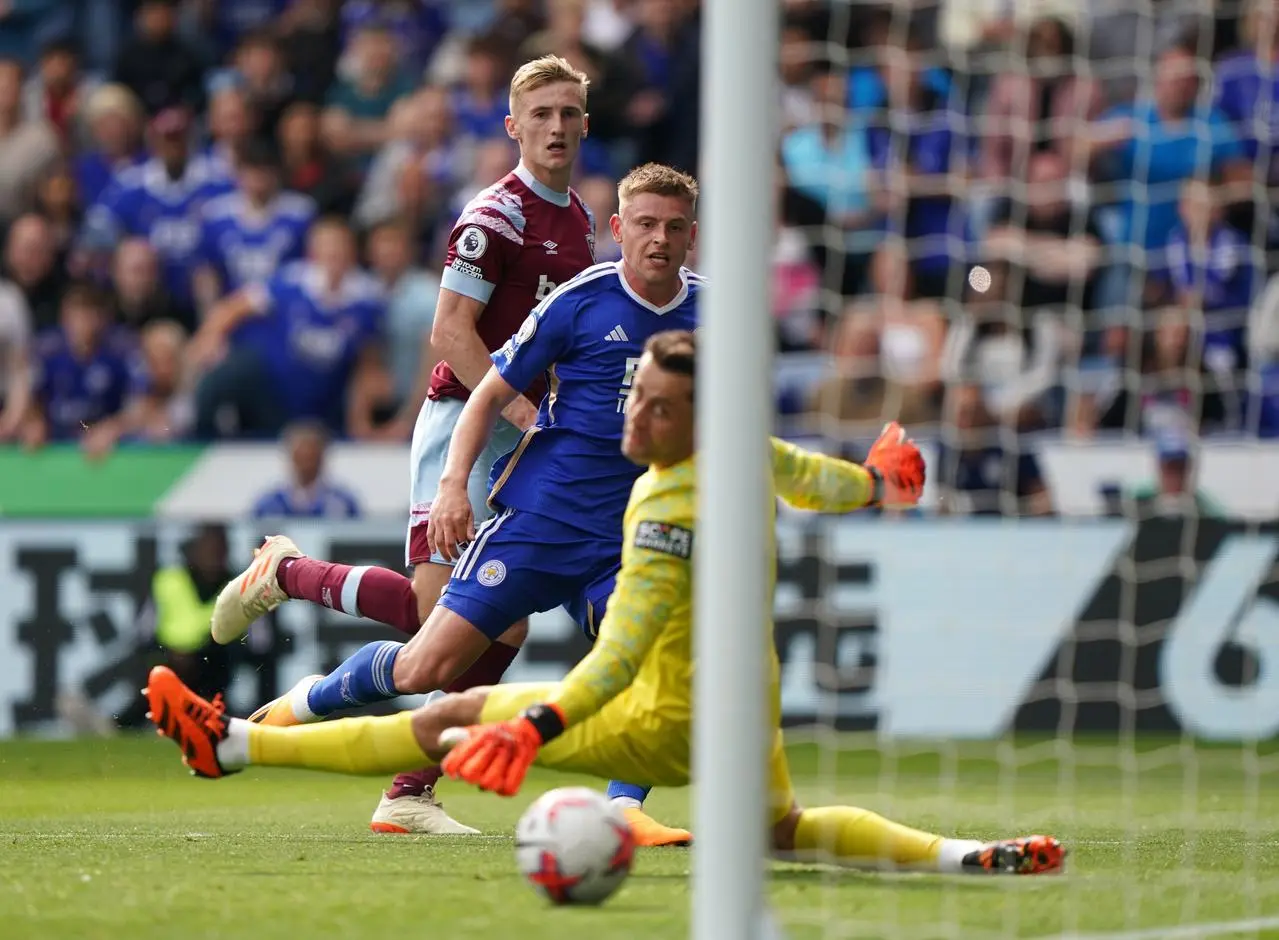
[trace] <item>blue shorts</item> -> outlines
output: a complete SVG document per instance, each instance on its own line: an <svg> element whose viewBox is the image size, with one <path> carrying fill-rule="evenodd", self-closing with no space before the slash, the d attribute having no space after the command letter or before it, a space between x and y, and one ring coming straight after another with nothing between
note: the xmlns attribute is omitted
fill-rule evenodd
<svg viewBox="0 0 1279 940"><path fill-rule="evenodd" d="M438 603L467 620L493 641L514 623L532 614L563 606L589 637L595 638L620 566L620 540L616 534L597 535L537 514L506 508L485 522L458 561Z"/></svg>

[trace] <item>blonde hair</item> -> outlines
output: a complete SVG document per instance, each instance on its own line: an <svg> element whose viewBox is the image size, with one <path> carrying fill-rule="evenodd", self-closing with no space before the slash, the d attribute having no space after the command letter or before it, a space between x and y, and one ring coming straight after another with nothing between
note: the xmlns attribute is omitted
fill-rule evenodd
<svg viewBox="0 0 1279 940"><path fill-rule="evenodd" d="M511 113L515 114L517 101L524 94L552 84L563 83L570 83L578 85L582 105L585 110L589 84L589 80L586 74L576 69L565 59L556 55L546 55L527 62L516 71L510 83L509 96L509 108Z"/></svg>
<svg viewBox="0 0 1279 940"><path fill-rule="evenodd" d="M119 113L135 124L140 126L142 118L142 108L138 99L129 88L121 84L106 84L94 89L85 105L84 115L90 122L107 113Z"/></svg>
<svg viewBox="0 0 1279 940"><path fill-rule="evenodd" d="M625 206L634 196L644 193L651 193L685 199L689 202L695 211L699 192L698 183L692 176L669 166L656 163L647 163L630 171L618 184L618 201L620 206Z"/></svg>

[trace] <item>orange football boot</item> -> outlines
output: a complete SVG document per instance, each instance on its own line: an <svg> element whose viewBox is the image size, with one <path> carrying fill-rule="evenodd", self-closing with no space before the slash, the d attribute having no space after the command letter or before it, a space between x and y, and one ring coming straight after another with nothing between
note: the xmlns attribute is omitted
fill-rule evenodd
<svg viewBox="0 0 1279 940"><path fill-rule="evenodd" d="M993 842L968 854L962 861L965 870L983 870L990 873L1019 875L1040 874L1059 871L1063 866L1067 851L1057 839L1049 836L1035 835Z"/></svg>
<svg viewBox="0 0 1279 940"><path fill-rule="evenodd" d="M157 733L174 741L183 752L183 761L195 775L208 778L218 778L238 771L224 769L217 758L217 744L227 737L228 720L225 715L225 705L220 694L210 703L189 690L172 670L164 666L156 666L149 673L148 686L142 691L147 697L150 710L147 715L157 727Z"/></svg>

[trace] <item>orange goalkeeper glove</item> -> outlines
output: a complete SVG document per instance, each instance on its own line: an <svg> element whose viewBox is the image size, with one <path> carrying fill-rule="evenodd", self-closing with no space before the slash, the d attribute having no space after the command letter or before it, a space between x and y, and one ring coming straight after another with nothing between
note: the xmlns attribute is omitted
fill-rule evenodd
<svg viewBox="0 0 1279 940"><path fill-rule="evenodd" d="M565 723L559 709L553 705L537 705L524 710L518 718L464 728L467 738L452 748L441 763L441 770L451 778L465 781L485 790L505 796L514 796L518 791L540 748L563 732Z"/></svg>
<svg viewBox="0 0 1279 940"><path fill-rule="evenodd" d="M921 452L915 443L907 437L904 429L896 422L889 422L871 448L864 465L876 480L876 493L874 504L891 508L916 505L921 498L925 481L925 465Z"/></svg>

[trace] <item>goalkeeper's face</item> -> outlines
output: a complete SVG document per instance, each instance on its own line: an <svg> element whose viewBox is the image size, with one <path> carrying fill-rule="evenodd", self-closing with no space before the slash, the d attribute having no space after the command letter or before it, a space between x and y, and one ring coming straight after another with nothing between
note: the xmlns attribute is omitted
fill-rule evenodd
<svg viewBox="0 0 1279 940"><path fill-rule="evenodd" d="M692 377L662 369L649 353L645 353L635 373L625 413L622 449L625 456L636 464L664 467L679 463L692 455L695 446L693 384Z"/></svg>

